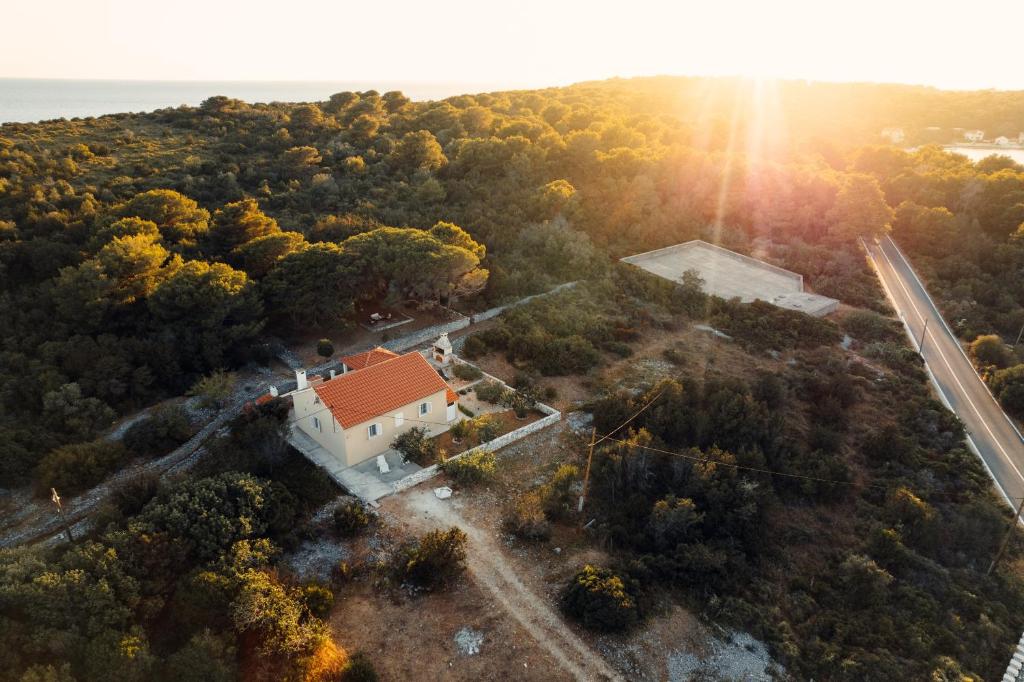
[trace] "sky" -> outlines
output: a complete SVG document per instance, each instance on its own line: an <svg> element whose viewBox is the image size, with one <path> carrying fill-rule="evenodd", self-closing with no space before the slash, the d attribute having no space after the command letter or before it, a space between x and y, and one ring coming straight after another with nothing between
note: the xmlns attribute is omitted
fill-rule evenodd
<svg viewBox="0 0 1024 682"><path fill-rule="evenodd" d="M922 0L722 0L534 1L397 0L369 2L342 0L35 0L4 0L4 38L0 45L0 77L169 80L267 80L450 83L479 84L493 89L566 84L585 80L648 75L736 75L817 80L917 83L942 87L1024 89L1024 71L1014 35L1024 23L1023 0Z"/></svg>

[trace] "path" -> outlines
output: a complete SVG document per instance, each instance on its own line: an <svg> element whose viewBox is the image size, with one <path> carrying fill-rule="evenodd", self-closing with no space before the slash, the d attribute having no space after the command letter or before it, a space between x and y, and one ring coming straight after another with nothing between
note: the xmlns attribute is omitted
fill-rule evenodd
<svg viewBox="0 0 1024 682"><path fill-rule="evenodd" d="M1006 501L1012 506L1024 496L1024 445L1020 434L1001 408L975 370L959 341L951 331L908 261L892 240L887 237L876 243L867 243L866 247L888 296L904 323L916 346L924 334L922 354L931 377L943 401L965 424L969 446L978 454Z"/></svg>
<svg viewBox="0 0 1024 682"><path fill-rule="evenodd" d="M492 595L510 615L576 679L582 682L609 680L621 681L623 678L565 624L560 615L530 589L519 577L517 569L509 563L499 543L495 542L490 532L472 525L454 509L452 500L438 500L430 487L421 486L401 495L390 498L383 504L420 531L457 526L468 535L467 564L470 575L477 584Z"/></svg>

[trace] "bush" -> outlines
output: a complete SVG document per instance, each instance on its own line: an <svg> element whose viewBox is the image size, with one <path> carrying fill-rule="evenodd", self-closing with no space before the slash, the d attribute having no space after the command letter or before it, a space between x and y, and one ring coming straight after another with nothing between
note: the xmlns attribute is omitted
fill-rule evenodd
<svg viewBox="0 0 1024 682"><path fill-rule="evenodd" d="M369 658L361 652L358 652L351 657L341 676L341 682L377 682L379 678Z"/></svg>
<svg viewBox="0 0 1024 682"><path fill-rule="evenodd" d="M463 345L462 354L466 357L472 359L478 358L486 354L489 350L488 346L479 333L467 337Z"/></svg>
<svg viewBox="0 0 1024 682"><path fill-rule="evenodd" d="M899 323L898 323L875 312L867 310L854 310L845 315L841 321L841 328L846 332L863 343L868 343L884 341L898 341L900 337Z"/></svg>
<svg viewBox="0 0 1024 682"><path fill-rule="evenodd" d="M421 466L428 466L438 461L437 444L434 440L427 438L427 430L422 427L414 427L397 436L391 443L391 447L402 453L405 458Z"/></svg>
<svg viewBox="0 0 1024 682"><path fill-rule="evenodd" d="M493 479L496 473L496 458L493 452L481 451L473 451L456 458L449 459L440 466L458 485L471 486Z"/></svg>
<svg viewBox="0 0 1024 682"><path fill-rule="evenodd" d="M993 393L1007 412L1020 419L1024 419L1024 364L1020 364L1013 367L996 371L990 379L990 385Z"/></svg>
<svg viewBox="0 0 1024 682"><path fill-rule="evenodd" d="M678 349L671 347L663 350L662 354L665 360L675 365L680 366L686 363L685 355Z"/></svg>
<svg viewBox="0 0 1024 682"><path fill-rule="evenodd" d="M475 416L474 412L469 408L465 406L460 403L458 406L459 411L466 416L472 418Z"/></svg>
<svg viewBox="0 0 1024 682"><path fill-rule="evenodd" d="M526 389L515 391L506 391L501 400L501 404L513 410L517 418L522 419L526 417L529 410L535 406L537 401L531 390Z"/></svg>
<svg viewBox="0 0 1024 682"><path fill-rule="evenodd" d="M457 378L468 381L474 381L481 378L483 374L481 370L475 366L463 363L456 363L453 368L453 373Z"/></svg>
<svg viewBox="0 0 1024 682"><path fill-rule="evenodd" d="M219 370L210 375L201 378L188 390L187 395L200 398L200 406L207 408L221 407L233 390L235 380L233 376Z"/></svg>
<svg viewBox="0 0 1024 682"><path fill-rule="evenodd" d="M458 527L452 527L446 531L437 530L428 532L414 544L405 547L396 554L393 565L394 575L399 582L408 583L427 591L445 587L465 570L465 548L468 536Z"/></svg>
<svg viewBox="0 0 1024 682"><path fill-rule="evenodd" d="M485 443L497 438L501 429L500 423L490 414L484 414L474 419L472 423L472 427L476 434L479 443Z"/></svg>
<svg viewBox="0 0 1024 682"><path fill-rule="evenodd" d="M972 357L982 366L993 366L1000 369L1007 367L1012 361L1012 353L999 336L995 335L983 335L977 337L969 346Z"/></svg>
<svg viewBox="0 0 1024 682"><path fill-rule="evenodd" d="M548 518L555 519L561 518L568 512L575 508L575 497L573 493L573 487L580 474L578 467L570 464L563 464L557 469L549 482L541 488L541 497L544 510Z"/></svg>
<svg viewBox="0 0 1024 682"><path fill-rule="evenodd" d="M99 439L91 442L64 445L44 456L36 468L36 486L39 494L44 495L49 494L51 486L64 495L72 495L88 489L100 483L104 478L122 465L128 458L128 450L120 443Z"/></svg>
<svg viewBox="0 0 1024 682"><path fill-rule="evenodd" d="M300 596L301 600L311 614L317 618L324 619L329 615L334 603L334 593L328 588L316 583L311 583L302 586Z"/></svg>
<svg viewBox="0 0 1024 682"><path fill-rule="evenodd" d="M459 420L450 425L449 432L454 442L459 442L473 436L473 428L471 420Z"/></svg>
<svg viewBox="0 0 1024 682"><path fill-rule="evenodd" d="M504 516L503 525L506 531L520 538L528 540L541 540L546 539L550 536L551 528L544 511L541 495L538 491L529 491L520 496L517 500L508 507Z"/></svg>
<svg viewBox="0 0 1024 682"><path fill-rule="evenodd" d="M328 358L334 354L334 346L330 339L324 338L317 341L317 352L321 357Z"/></svg>
<svg viewBox="0 0 1024 682"><path fill-rule="evenodd" d="M343 537L353 537L362 532L370 524L370 517L362 503L357 500L349 500L335 509L333 513L333 525L336 532Z"/></svg>
<svg viewBox="0 0 1024 682"><path fill-rule="evenodd" d="M480 400L494 404L501 404L503 398L508 391L508 389L499 383L494 381L485 381L476 385L473 389Z"/></svg>
<svg viewBox="0 0 1024 682"><path fill-rule="evenodd" d="M146 457L152 457L164 455L183 443L192 435L192 430L184 411L179 405L155 411L152 415L136 422L125 432L122 442L133 454Z"/></svg>
<svg viewBox="0 0 1024 682"><path fill-rule="evenodd" d="M631 581L606 568L595 567L588 564L573 577L562 597L562 607L566 614L581 622L584 627L602 631L619 631L635 625L640 620L636 598L631 590Z"/></svg>

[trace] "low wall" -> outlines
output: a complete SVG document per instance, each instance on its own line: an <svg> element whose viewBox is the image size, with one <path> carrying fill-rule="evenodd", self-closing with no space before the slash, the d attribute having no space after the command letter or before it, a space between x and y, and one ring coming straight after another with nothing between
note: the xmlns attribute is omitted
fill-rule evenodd
<svg viewBox="0 0 1024 682"><path fill-rule="evenodd" d="M493 452L557 422L561 419L561 413L553 408L539 403L534 407L548 415L543 418L466 451L450 457L449 461L460 459L473 453L486 452ZM393 483L393 494L403 491L433 478L441 472L441 465L434 464Z"/></svg>
<svg viewBox="0 0 1024 682"><path fill-rule="evenodd" d="M493 452L557 422L561 419L561 412L543 403L535 403L534 408L547 416L534 422L525 425L508 433L449 458L449 460L457 460L472 453L483 452ZM393 494L400 492L417 485L436 476L441 471L440 464L434 464L393 483ZM487 379L492 380L508 387L506 383L484 372L481 381ZM471 366L476 366L458 357L453 357L454 362Z"/></svg>
<svg viewBox="0 0 1024 682"><path fill-rule="evenodd" d="M572 281L557 286L545 292L525 297L514 302L492 308L477 314L472 315L471 319L474 323L492 319L507 310L527 303L535 299L559 292L576 286L579 281Z"/></svg>

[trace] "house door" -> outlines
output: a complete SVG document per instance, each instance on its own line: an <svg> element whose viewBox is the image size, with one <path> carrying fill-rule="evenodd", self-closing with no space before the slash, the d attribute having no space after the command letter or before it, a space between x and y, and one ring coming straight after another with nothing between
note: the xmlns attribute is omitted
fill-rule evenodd
<svg viewBox="0 0 1024 682"><path fill-rule="evenodd" d="M447 405L446 419L449 423L455 420L457 416L457 403Z"/></svg>

